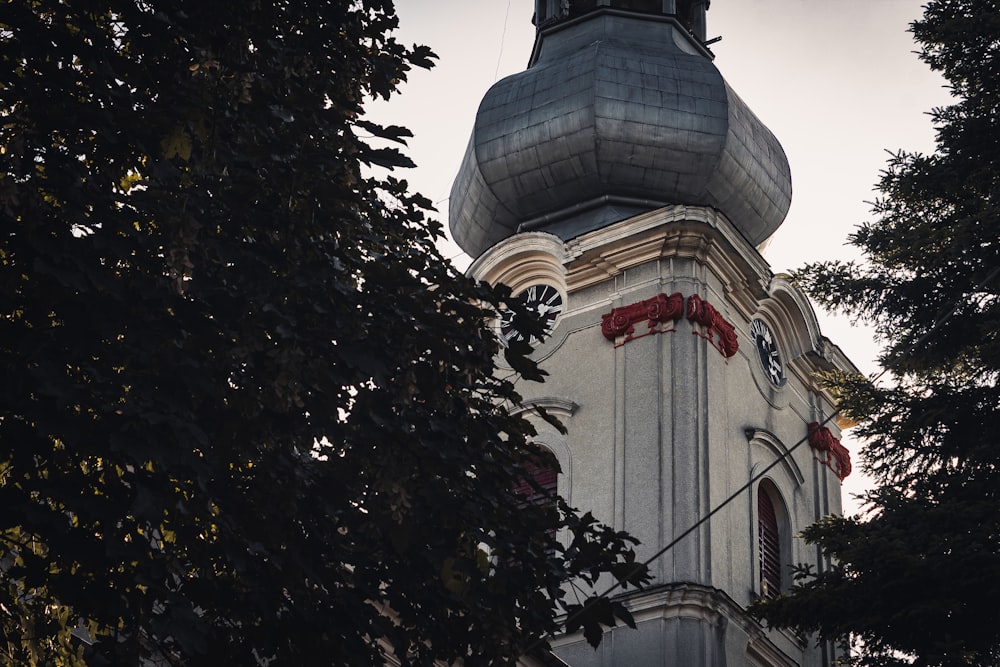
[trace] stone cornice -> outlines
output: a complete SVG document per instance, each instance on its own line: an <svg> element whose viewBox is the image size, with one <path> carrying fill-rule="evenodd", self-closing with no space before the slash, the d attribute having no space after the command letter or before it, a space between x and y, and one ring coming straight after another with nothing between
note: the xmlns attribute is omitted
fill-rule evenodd
<svg viewBox="0 0 1000 667"><path fill-rule="evenodd" d="M764 660L774 667L798 667L798 663L776 645L764 628L748 616L745 610L724 592L718 589L690 583L674 583L624 595L617 598L625 603L637 623L661 619L697 619L716 626L723 618L728 623L738 626L748 636L747 653ZM582 640L577 634L558 637L552 643L554 647Z"/></svg>
<svg viewBox="0 0 1000 667"><path fill-rule="evenodd" d="M746 316L755 311L758 300L767 296L766 288L771 276L769 267L760 255L736 230L723 215L711 208L682 206L668 206L578 237L566 243L566 286L570 293L599 283L647 262L669 258L692 259L703 264L719 277L734 305Z"/></svg>

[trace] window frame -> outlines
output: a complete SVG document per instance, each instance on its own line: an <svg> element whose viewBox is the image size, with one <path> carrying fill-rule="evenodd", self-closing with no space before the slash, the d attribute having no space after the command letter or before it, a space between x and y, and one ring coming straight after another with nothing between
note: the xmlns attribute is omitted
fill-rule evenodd
<svg viewBox="0 0 1000 667"><path fill-rule="evenodd" d="M763 598L770 599L778 596L789 588L791 581L791 547L789 517L787 507L775 483L769 479L762 479L756 488L755 519L755 546L754 550L755 566L755 593Z"/></svg>

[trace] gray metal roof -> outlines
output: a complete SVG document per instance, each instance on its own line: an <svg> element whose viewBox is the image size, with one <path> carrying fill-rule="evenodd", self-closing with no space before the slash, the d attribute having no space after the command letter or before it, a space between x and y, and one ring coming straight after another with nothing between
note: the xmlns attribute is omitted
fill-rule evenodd
<svg viewBox="0 0 1000 667"><path fill-rule="evenodd" d="M482 101L467 151L450 196L450 226L459 245L473 256L522 229L545 229L567 240L638 213L670 204L709 205L723 212L754 246L766 240L782 222L790 204L791 184L787 160L777 140L728 86L705 52L671 19L607 9L542 32L535 50L536 60L529 69L494 84Z"/></svg>

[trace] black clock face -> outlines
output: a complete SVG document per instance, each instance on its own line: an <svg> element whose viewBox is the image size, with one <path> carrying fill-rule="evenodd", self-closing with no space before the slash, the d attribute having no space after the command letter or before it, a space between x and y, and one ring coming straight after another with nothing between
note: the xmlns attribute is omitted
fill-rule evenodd
<svg viewBox="0 0 1000 667"><path fill-rule="evenodd" d="M556 320L563 310L563 303L561 294L554 286L543 284L530 286L524 293L525 302L529 309L537 313L542 321L546 337L553 330ZM513 313L509 311L503 311L500 316L500 333L504 341L521 341L526 339L526 335L516 329L513 322Z"/></svg>
<svg viewBox="0 0 1000 667"><path fill-rule="evenodd" d="M757 350L761 365L770 382L776 386L783 386L786 381L782 362L775 338L769 328L762 320L754 319L750 325L750 334Z"/></svg>

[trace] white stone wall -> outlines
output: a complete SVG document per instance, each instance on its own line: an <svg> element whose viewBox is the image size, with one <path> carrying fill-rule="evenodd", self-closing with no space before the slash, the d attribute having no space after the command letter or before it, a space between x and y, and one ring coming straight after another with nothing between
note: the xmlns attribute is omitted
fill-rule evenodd
<svg viewBox="0 0 1000 667"><path fill-rule="evenodd" d="M808 444L795 445L807 435L807 424L832 414L832 399L818 388L811 373L827 368L853 369L837 348L821 337L808 302L781 278L775 278L761 257L720 214L705 208L670 207L639 216L566 243L540 232L516 236L487 251L469 270L479 278L508 282L517 289L542 282L556 285L564 295L565 309L552 334L535 352L549 376L544 384L522 383L519 387L528 408L535 401L558 415L569 430L565 436L541 424L539 439L557 454L563 469L559 491L573 505L639 538L638 557L648 559L716 508L723 509L652 563L653 585L632 599L640 630L615 629L596 653L578 637L560 638L557 653L571 665L830 665L830 650L801 645L785 633L764 631L742 611L760 591L756 536L757 483L750 479L777 459L782 461L765 474L778 490L792 534L826 514L840 511L840 480L815 457ZM636 323L634 340L607 340L601 332L602 315L616 308L675 291L707 300L736 329L740 350L728 358L705 337L706 328L683 318L657 326L671 331L649 335L646 322ZM767 379L748 331L753 317L763 319L777 338L788 381L779 389ZM788 561L817 563L817 553L785 534Z"/></svg>

